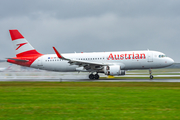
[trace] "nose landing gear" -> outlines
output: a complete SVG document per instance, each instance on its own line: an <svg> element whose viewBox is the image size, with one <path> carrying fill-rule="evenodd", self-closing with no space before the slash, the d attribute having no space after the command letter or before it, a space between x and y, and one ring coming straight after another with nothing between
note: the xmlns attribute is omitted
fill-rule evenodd
<svg viewBox="0 0 180 120"><path fill-rule="evenodd" d="M153 79L152 71L153 70L149 69L150 79Z"/></svg>

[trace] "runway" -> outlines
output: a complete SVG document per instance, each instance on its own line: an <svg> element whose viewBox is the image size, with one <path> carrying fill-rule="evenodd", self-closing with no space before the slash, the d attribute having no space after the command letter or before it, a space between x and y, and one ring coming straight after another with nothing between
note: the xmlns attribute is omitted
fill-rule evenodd
<svg viewBox="0 0 180 120"><path fill-rule="evenodd" d="M0 79L0 81L16 81L27 82L25 81L30 82L180 82L180 79L152 79L154 80L146 79L141 80L135 79L124 80L122 79L103 79L97 80L81 79Z"/></svg>
<svg viewBox="0 0 180 120"><path fill-rule="evenodd" d="M90 74L88 73L80 73L74 72L70 73L66 72L68 73L49 72L0 72L0 81L34 81L32 82L39 81L56 82L180 82L180 78L179 80L177 77L180 77L180 75L179 74L175 75L154 75L154 79L153 80L147 79L138 79L141 77L149 77L149 75L142 75L132 74L130 75L128 74L124 76L124 78L115 79L111 78L106 79L107 77L106 75L102 74L100 74L100 76L106 78L104 79L100 78L99 80L89 80L88 75ZM165 77L166 78L159 79L157 79L161 77ZM168 77L173 77L177 79L169 78L168 80ZM129 79L125 78L125 77L129 77Z"/></svg>

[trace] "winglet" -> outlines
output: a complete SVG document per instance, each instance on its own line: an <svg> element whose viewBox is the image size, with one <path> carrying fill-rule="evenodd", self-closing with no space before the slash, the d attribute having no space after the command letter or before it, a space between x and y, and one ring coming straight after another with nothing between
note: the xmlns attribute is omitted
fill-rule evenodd
<svg viewBox="0 0 180 120"><path fill-rule="evenodd" d="M59 58L63 58L61 54L57 51L55 47L53 47L53 48L55 52L58 57Z"/></svg>

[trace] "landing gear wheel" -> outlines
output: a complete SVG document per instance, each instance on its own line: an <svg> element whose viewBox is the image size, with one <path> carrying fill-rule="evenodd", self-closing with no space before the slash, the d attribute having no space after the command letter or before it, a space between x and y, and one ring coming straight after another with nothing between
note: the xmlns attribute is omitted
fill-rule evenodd
<svg viewBox="0 0 180 120"><path fill-rule="evenodd" d="M94 77L95 79L99 79L99 75L97 74L95 74Z"/></svg>
<svg viewBox="0 0 180 120"><path fill-rule="evenodd" d="M89 77L89 79L94 79L96 77L92 74L90 74Z"/></svg>
<svg viewBox="0 0 180 120"><path fill-rule="evenodd" d="M152 71L153 70L149 69L150 79L153 79Z"/></svg>
<svg viewBox="0 0 180 120"><path fill-rule="evenodd" d="M153 75L150 75L150 79L153 79Z"/></svg>

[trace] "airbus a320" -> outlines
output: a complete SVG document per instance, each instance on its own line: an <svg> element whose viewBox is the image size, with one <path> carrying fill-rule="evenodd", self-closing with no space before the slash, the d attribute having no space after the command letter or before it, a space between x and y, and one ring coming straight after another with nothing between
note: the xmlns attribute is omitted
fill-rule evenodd
<svg viewBox="0 0 180 120"><path fill-rule="evenodd" d="M36 51L31 45L22 35L18 30L14 29L15 30L9 30L10 34L14 47L16 55L16 57L11 58L7 58L7 62L23 66L29 67L46 70L52 71L63 72L76 72L74 71L81 72L90 72L89 77L89 79L99 79L99 74L97 73L104 73L105 75L109 75L116 76L125 75L125 71L127 70L140 69L150 69L161 68L166 67L171 65L175 62L172 58L168 57L163 53L161 52L148 50L140 51L124 51L106 52L102 52L80 53L73 53L63 54L59 53L57 49L54 46L53 48L56 54L42 54ZM153 76L150 71L150 79L153 79Z"/></svg>

